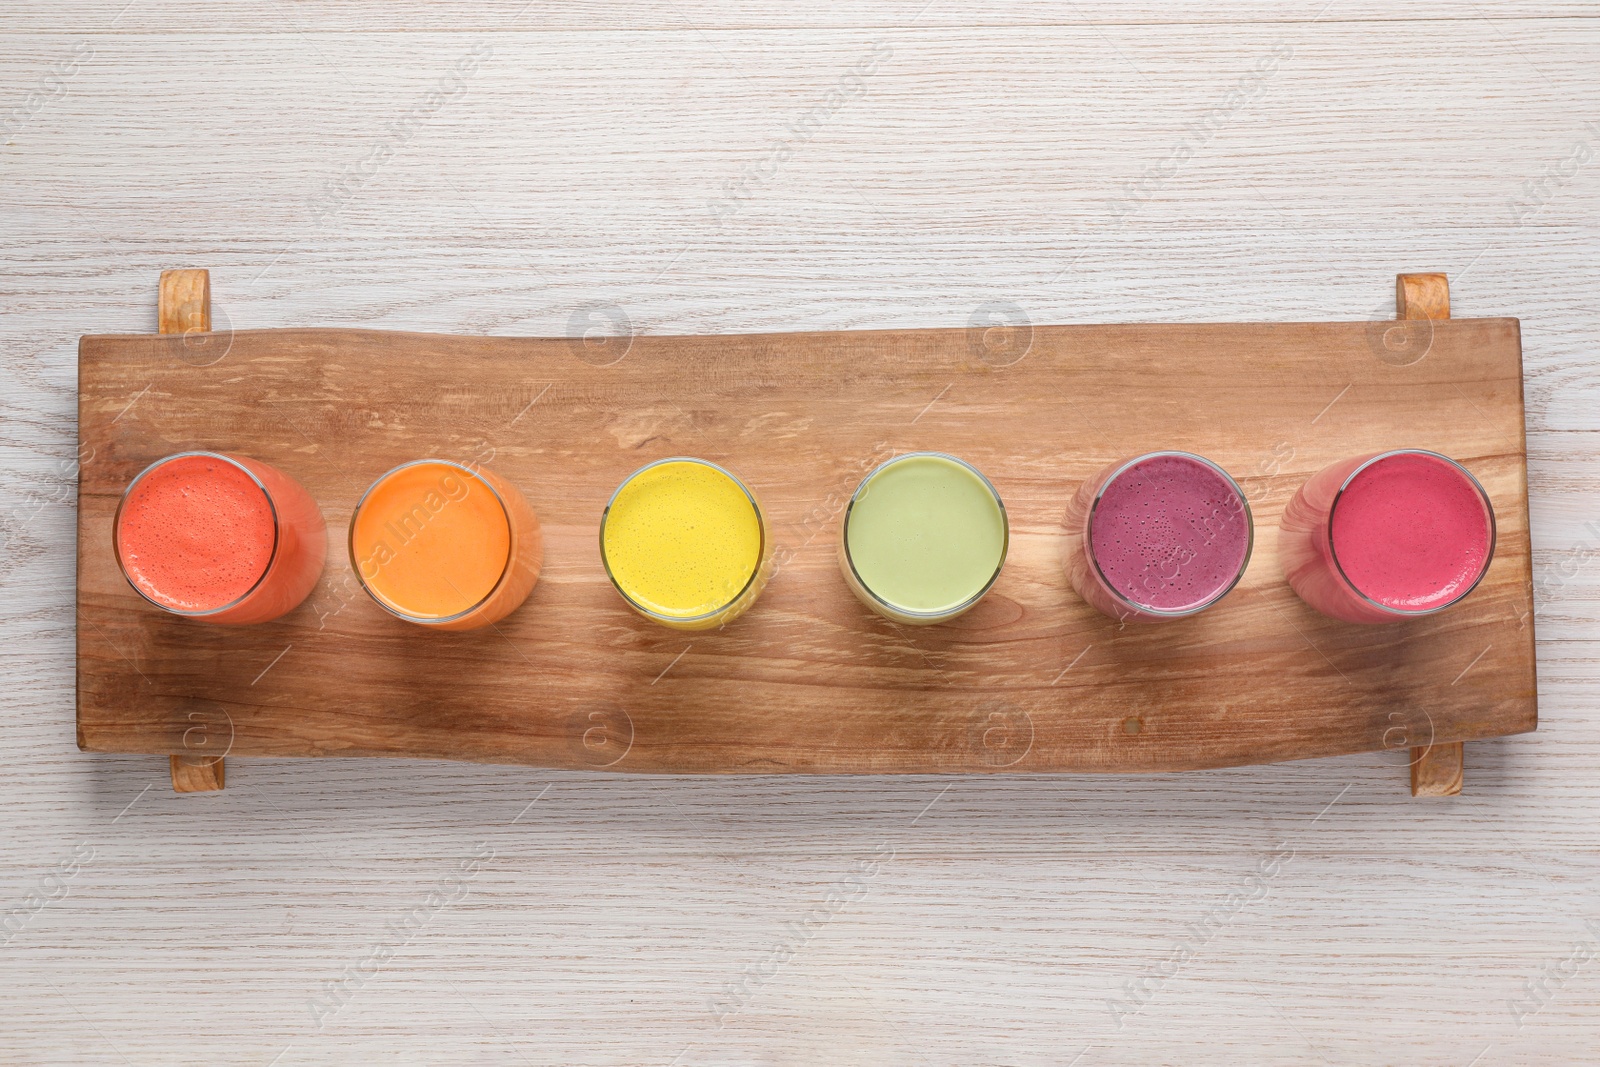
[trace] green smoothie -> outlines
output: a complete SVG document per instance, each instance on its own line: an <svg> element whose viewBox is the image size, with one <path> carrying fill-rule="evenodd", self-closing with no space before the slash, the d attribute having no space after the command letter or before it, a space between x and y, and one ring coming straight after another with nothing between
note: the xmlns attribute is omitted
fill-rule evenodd
<svg viewBox="0 0 1600 1067"><path fill-rule="evenodd" d="M913 453L890 461L869 475L857 491L845 520L844 539L848 562L861 586L888 607L893 618L903 613L941 618L957 615L979 597L995 579L1007 553L1008 529L1005 511L994 489L975 469L952 457L936 453Z"/></svg>

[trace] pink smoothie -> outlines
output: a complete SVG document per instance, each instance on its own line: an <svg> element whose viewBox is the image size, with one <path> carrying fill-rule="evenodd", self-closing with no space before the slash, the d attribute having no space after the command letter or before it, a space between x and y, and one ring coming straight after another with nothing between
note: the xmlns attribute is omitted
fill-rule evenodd
<svg viewBox="0 0 1600 1067"><path fill-rule="evenodd" d="M1492 523L1477 485L1452 463L1432 455L1409 453L1378 459L1356 474L1335 503L1330 524L1333 553L1345 576L1366 598L1400 611L1424 611L1444 606L1468 592L1480 577L1492 552Z"/></svg>
<svg viewBox="0 0 1600 1067"><path fill-rule="evenodd" d="M1158 611L1181 612L1200 608L1225 593L1237 579L1248 557L1252 532L1245 504L1231 481L1210 465L1185 455L1155 455L1126 468L1104 486L1090 522L1089 539L1093 557L1108 585L1135 604Z"/></svg>

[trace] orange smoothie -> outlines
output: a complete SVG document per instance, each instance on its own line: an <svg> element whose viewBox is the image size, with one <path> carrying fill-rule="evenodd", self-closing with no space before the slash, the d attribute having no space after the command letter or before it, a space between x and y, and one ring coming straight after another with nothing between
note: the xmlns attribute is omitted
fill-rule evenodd
<svg viewBox="0 0 1600 1067"><path fill-rule="evenodd" d="M534 586L542 558L542 535L532 510L517 490L485 469L436 460L423 460L395 468L372 485L358 505L350 526L350 554L363 585L380 605L408 621L457 629L487 625L513 610Z"/></svg>

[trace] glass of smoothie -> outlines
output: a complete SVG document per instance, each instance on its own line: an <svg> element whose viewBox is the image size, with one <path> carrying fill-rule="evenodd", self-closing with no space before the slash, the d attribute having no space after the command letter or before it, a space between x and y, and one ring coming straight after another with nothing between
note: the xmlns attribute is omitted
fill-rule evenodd
<svg viewBox="0 0 1600 1067"><path fill-rule="evenodd" d="M349 527L349 557L363 587L382 608L405 621L442 630L468 630L493 624L517 608L535 587L542 565L543 535L535 512L515 486L481 465L469 466L445 460L423 459L398 466L372 483L356 506Z"/></svg>
<svg viewBox="0 0 1600 1067"><path fill-rule="evenodd" d="M665 626L685 630L709 629L733 621L754 603L770 576L771 543L757 498L743 482L722 467L700 459L674 457L653 462L632 474L615 490L602 515L599 534L600 550L605 571L624 601L637 613Z"/></svg>
<svg viewBox="0 0 1600 1067"><path fill-rule="evenodd" d="M1436 613L1460 601L1480 582L1493 556L1496 534L1492 505L1482 485L1458 462L1426 450L1396 450L1346 459L1327 466L1306 482L1287 505L1280 527L1279 552L1285 575L1297 594L1320 613L1345 621L1376 624Z"/></svg>
<svg viewBox="0 0 1600 1067"><path fill-rule="evenodd" d="M326 558L326 527L315 501L297 482L265 462L220 452L193 451L171 455L149 466L132 481L119 504L113 523L114 552L120 569L134 589L148 602L174 614L220 625L246 625L274 620L299 606L317 582Z"/></svg>
<svg viewBox="0 0 1600 1067"><path fill-rule="evenodd" d="M891 459L868 474L853 494L843 518L839 548L840 567L846 582L861 602L887 619L913 625L932 624L956 618L976 605L997 580L1009 549L1009 529L1006 511L996 489L979 470L957 457L935 452L914 452Z"/></svg>
<svg viewBox="0 0 1600 1067"><path fill-rule="evenodd" d="M1242 577L1253 547L1253 525L1250 510L1239 486L1221 467L1203 457L1180 451L1158 451L1111 463L1079 487L1064 518L1063 562L1072 586L1087 603L1114 619L1152 622L1186 617L1202 611L1226 595Z"/></svg>

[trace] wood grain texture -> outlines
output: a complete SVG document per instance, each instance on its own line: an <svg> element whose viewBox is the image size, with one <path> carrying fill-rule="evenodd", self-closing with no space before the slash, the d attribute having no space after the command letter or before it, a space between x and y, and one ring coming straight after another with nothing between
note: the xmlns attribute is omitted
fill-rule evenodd
<svg viewBox="0 0 1600 1067"><path fill-rule="evenodd" d="M492 339L334 331L236 331L222 360L196 368L178 339L86 336L80 347L80 450L96 455L80 480L78 738L92 752L172 752L200 713L228 718L231 755L392 755L671 773L1164 771L1313 757L1510 734L1535 728L1534 643L1521 619L1530 607L1524 455L1508 448L1522 422L1520 348L1515 320L1440 321L1397 358L1368 324L1064 327L611 339ZM429 456L488 465L527 494L546 532L548 565L535 596L494 628L448 637L394 620L352 587L348 561L335 559L305 605L278 622L231 631L148 610L115 568L109 525L126 482L159 456L192 447L240 453L290 471L319 501L336 545L356 499L377 474ZM1498 551L1482 584L1457 610L1379 629L1338 624L1301 605L1283 581L1273 550L1278 513L1304 477L1339 457L1400 447L1426 447L1458 458L1484 482L1496 507ZM1117 457L1164 447L1200 452L1234 473L1254 506L1259 548L1237 590L1208 613L1158 626L1129 626L1100 615L1072 594L1060 564L1060 515L1078 482ZM686 637L633 616L609 586L596 554L598 518L614 487L642 464L673 455L698 455L733 469L765 503L777 574L749 614L710 635ZM984 471L1005 500L1012 529L1009 563L989 595L962 619L922 632L896 626L859 606L837 574L837 526L860 477L891 455L919 449L958 454ZM1274 443L1303 426L1313 429L1293 464L1271 465Z"/></svg>
<svg viewBox="0 0 1600 1067"><path fill-rule="evenodd" d="M170 32L179 25L190 33L282 32L286 15L301 35L416 32L592 31L773 30L808 28L935 26L996 26L1034 29L1057 25L1290 24L1320 20L1378 22L1579 18L1593 15L1593 9L1579 1L1489 0L1465 6L1434 0L1408 5L1402 19L1392 6L1376 0L1348 0L1333 8L1324 0L1242 0L1225 6L1189 0L1175 2L1084 0L1065 8L1048 0L989 0L972 4L888 4L871 0L840 0L831 4L774 6L754 0L707 0L691 5L665 0L619 5L596 0L555 0L530 10L525 0L430 3L414 0L374 7L349 0L299 0L284 16L245 0L143 0L120 13L92 0L75 0L36 8L17 6L0 14L0 27L15 32Z"/></svg>
<svg viewBox="0 0 1600 1067"><path fill-rule="evenodd" d="M169 758L169 769L174 793L215 792L225 787L225 760L172 754Z"/></svg>
<svg viewBox="0 0 1600 1067"><path fill-rule="evenodd" d="M1427 748L1415 748L1411 749L1410 776L1411 794L1416 797L1445 797L1458 795L1462 792L1464 776L1464 746L1460 741Z"/></svg>
<svg viewBox="0 0 1600 1067"><path fill-rule="evenodd" d="M1528 183L1568 160L1600 109L1593 6L1458 2L1307 4L1051 4L1052 25L982 24L996 9L919 1L745 9L795 29L752 28L697 0L529 10L524 29L501 29L495 4L72 2L1 5L0 115L45 103L0 138L0 681L1 913L30 915L0 951L7 992L0 1060L24 1064L671 1064L1076 1064L1571 1066L1600 1048L1600 971L1570 962L1600 889L1600 311L1600 172L1586 164L1519 217ZM1409 797L1402 751L1164 776L652 777L410 760L240 759L218 794L173 796L160 757L84 754L72 743L77 335L154 333L156 274L185 265L212 268L216 325L562 337L602 304L621 310L640 335L967 327L980 308L1009 301L1036 323L1393 320L1397 271L1448 271L1455 316L1522 319L1540 693L1539 731L1471 744L1467 793L1422 804ZM720 225L704 207L882 35L896 48L871 85ZM481 31L495 58L320 226L307 206L458 61ZM1296 52L1264 89L1120 225L1109 208L1280 39ZM496 853L402 946L389 931L483 843ZM307 1004L377 947L400 947L320 1029ZM95 49L57 95L45 79L81 44ZM725 1021L709 1005L732 982L750 995ZM1137 1015L1112 1014L1138 981L1153 991ZM1181 944L1198 950L1159 982ZM895 856L863 875L885 841Z"/></svg>
<svg viewBox="0 0 1600 1067"><path fill-rule="evenodd" d="M169 334L209 333L212 329L209 271L203 269L163 270L159 282L157 325L158 333Z"/></svg>
<svg viewBox="0 0 1600 1067"><path fill-rule="evenodd" d="M1447 275L1440 273L1412 273L1396 275L1396 290L1397 318L1404 320L1437 320L1450 318L1449 288Z"/></svg>

